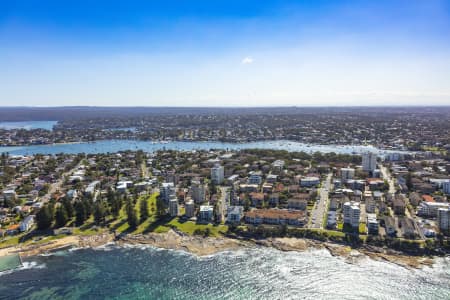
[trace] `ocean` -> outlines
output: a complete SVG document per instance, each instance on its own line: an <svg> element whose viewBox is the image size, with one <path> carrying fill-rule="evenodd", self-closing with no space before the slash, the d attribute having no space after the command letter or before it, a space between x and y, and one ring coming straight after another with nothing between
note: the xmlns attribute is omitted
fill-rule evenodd
<svg viewBox="0 0 450 300"><path fill-rule="evenodd" d="M0 299L201 299L450 299L450 259L439 258L434 266L416 270L410 270L391 263L363 259L355 263L348 263L343 258L331 256L327 250L311 250L303 252L284 252L271 248L259 247L223 252L205 257L200 257L180 251L164 250L146 246L138 246L120 247L111 245L93 249L84 249L57 252L51 255L26 258L22 269L6 272L0 275Z"/></svg>

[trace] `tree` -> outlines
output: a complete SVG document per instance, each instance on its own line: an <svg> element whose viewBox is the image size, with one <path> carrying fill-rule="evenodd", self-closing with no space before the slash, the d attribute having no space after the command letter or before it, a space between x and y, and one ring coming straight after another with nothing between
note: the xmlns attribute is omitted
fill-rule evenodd
<svg viewBox="0 0 450 300"><path fill-rule="evenodd" d="M130 227L131 228L133 229L137 227L138 223L138 219L136 213L136 211L130 200L128 200L126 209L127 213L127 221Z"/></svg>
<svg viewBox="0 0 450 300"><path fill-rule="evenodd" d="M105 203L102 201L98 201L95 203L94 210L94 219L96 224L101 224L99 223L105 222L105 218L107 214L107 211Z"/></svg>
<svg viewBox="0 0 450 300"><path fill-rule="evenodd" d="M140 203L140 222L142 223L149 217L148 206L148 200L145 198L143 198Z"/></svg>
<svg viewBox="0 0 450 300"><path fill-rule="evenodd" d="M408 189L408 190L412 190L413 188L412 180L412 176L410 172L408 172L405 177L405 183Z"/></svg>
<svg viewBox="0 0 450 300"><path fill-rule="evenodd" d="M163 216L166 214L166 208L164 203L163 200L158 197L157 201L156 202L156 213L158 217L162 217Z"/></svg>
<svg viewBox="0 0 450 300"><path fill-rule="evenodd" d="M51 226L53 219L53 215L52 215L49 207L47 206L49 205L44 205L39 211L36 215L36 220L38 229L43 230L47 229Z"/></svg>
<svg viewBox="0 0 450 300"><path fill-rule="evenodd" d="M74 209L75 207L76 224L79 226L83 224L87 218L87 214L85 206L82 201L76 201L75 204Z"/></svg>
<svg viewBox="0 0 450 300"><path fill-rule="evenodd" d="M67 213L68 218L71 219L74 215L74 207L70 199L65 198L63 201L63 205Z"/></svg>
<svg viewBox="0 0 450 300"><path fill-rule="evenodd" d="M64 205L60 205L56 210L56 211L55 215L56 227L63 227L68 221L68 215Z"/></svg>

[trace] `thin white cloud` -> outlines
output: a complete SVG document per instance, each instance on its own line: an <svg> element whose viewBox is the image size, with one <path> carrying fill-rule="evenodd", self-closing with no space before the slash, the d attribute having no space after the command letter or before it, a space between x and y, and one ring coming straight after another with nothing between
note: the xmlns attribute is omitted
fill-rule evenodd
<svg viewBox="0 0 450 300"><path fill-rule="evenodd" d="M244 57L246 58L242 59L241 63L244 64L252 64L254 61L255 60L251 57Z"/></svg>

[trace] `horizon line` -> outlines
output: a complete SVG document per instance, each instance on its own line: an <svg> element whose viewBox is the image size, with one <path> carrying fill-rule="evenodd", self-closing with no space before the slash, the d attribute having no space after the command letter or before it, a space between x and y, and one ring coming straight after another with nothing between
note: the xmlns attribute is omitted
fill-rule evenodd
<svg viewBox="0 0 450 300"><path fill-rule="evenodd" d="M281 105L249 106L161 106L157 105L149 106L138 105L134 106L112 105L68 105L50 106L22 105L16 105L12 106L6 105L0 105L0 108L215 108L219 109L242 108L384 108L395 107L399 108L404 107L450 107L450 104L426 104L428 105L414 104L402 105L336 105L331 106L323 105Z"/></svg>

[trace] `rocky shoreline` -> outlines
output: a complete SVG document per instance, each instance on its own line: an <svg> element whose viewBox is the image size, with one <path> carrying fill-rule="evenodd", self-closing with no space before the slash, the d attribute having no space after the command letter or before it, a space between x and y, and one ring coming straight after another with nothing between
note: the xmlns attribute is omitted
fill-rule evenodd
<svg viewBox="0 0 450 300"><path fill-rule="evenodd" d="M120 246L128 244L135 245L149 245L160 248L166 249L181 250L200 256L211 255L222 251L235 250L248 247L260 246L265 247L272 247L281 251L296 251L300 252L312 249L326 249L331 255L340 257L349 263L357 263L363 259L369 258L374 260L390 262L409 269L415 269L433 265L434 261L433 257L415 256L409 256L393 250L371 246L354 249L346 245L300 238L283 238L249 239L244 240L235 238L225 237L212 237L192 236L173 230L163 233L152 233L132 235L123 235L115 236L111 233L105 233L89 236L69 236L40 244L21 245L0 249L0 257L14 254L18 254L24 257L50 253L60 250L77 247L84 248L95 248L112 242Z"/></svg>

